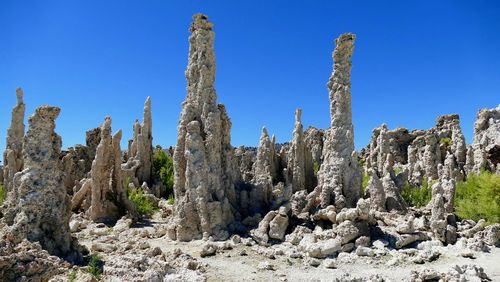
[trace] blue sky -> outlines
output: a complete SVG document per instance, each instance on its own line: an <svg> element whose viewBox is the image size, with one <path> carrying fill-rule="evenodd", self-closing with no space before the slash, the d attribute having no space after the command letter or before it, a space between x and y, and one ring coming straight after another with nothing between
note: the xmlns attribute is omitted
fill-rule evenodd
<svg viewBox="0 0 500 282"><path fill-rule="evenodd" d="M325 128L329 125L329 105L326 84L332 69L331 55L335 38L346 31L357 34L352 73L353 118L356 148L361 148L368 143L373 128L385 122L391 129L399 126L422 129L432 128L437 115L459 113L468 144L472 141L473 124L478 109L496 107L500 102L500 1L196 1L37 1L5 0L0 3L0 148L5 148L5 137L17 85L24 88L28 117L38 105L47 104L62 107L56 130L63 138L63 147L85 142L85 130L99 126L107 115L113 117L113 130L124 129L123 147L131 136L134 119L142 117L143 102L148 95L152 97L154 144L175 145L177 120L187 91L184 73L187 63L189 27L193 13L206 13L215 26L217 73L216 86L219 102L225 104L233 123L232 145L256 145L263 125L283 143L291 138L295 107L303 108L303 125Z"/></svg>

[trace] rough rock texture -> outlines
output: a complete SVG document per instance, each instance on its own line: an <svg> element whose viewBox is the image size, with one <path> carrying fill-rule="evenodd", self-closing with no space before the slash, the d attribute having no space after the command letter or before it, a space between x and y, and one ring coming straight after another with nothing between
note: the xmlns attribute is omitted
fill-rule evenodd
<svg viewBox="0 0 500 282"><path fill-rule="evenodd" d="M111 136L111 118L107 117L104 122L101 128L101 139L96 151L96 155L91 168L90 207L87 212L91 219L95 221L105 221L119 219L127 210L132 216L136 215L135 209L133 205L129 200L127 196L126 189L121 173L122 155L120 147L120 143L122 135L121 130L117 132L114 136Z"/></svg>
<svg viewBox="0 0 500 282"><path fill-rule="evenodd" d="M414 282L427 281L487 281L491 281L486 273L485 273L483 268L475 265L465 265L461 266L455 265L446 272L439 272L433 269L428 268L417 271L411 271L410 281Z"/></svg>
<svg viewBox="0 0 500 282"><path fill-rule="evenodd" d="M494 109L483 109L478 112L476 121L474 125L474 137L472 145L468 148L467 155L467 163L466 167L468 172L477 173L484 169L494 172L500 173L500 105Z"/></svg>
<svg viewBox="0 0 500 282"><path fill-rule="evenodd" d="M294 193L301 190L312 190L314 177L312 157L311 153L305 143L304 138L303 127L301 121L302 109L297 109L295 113L295 125L293 133L293 139L291 143L287 157L288 164L287 167L287 175L286 179L288 185L292 185Z"/></svg>
<svg viewBox="0 0 500 282"><path fill-rule="evenodd" d="M24 125L25 105L23 101L23 92L21 88L16 89L17 105L13 108L12 112L11 125L7 132L6 149L3 155L3 173L3 180L4 188L7 192L12 190L12 182L15 174L23 169L23 158L22 154L24 131L25 127Z"/></svg>
<svg viewBox="0 0 500 282"><path fill-rule="evenodd" d="M249 193L248 197L251 210L255 212L266 208L270 205L272 194L273 184L273 180L272 176L276 166L275 159L273 155L274 149L270 139L266 128L264 126L259 142L259 146L257 150L256 159L253 165L253 180L254 188Z"/></svg>
<svg viewBox="0 0 500 282"><path fill-rule="evenodd" d="M60 109L56 107L43 106L36 109L35 113L29 119L29 128L23 142L23 153L24 171L15 174L13 188L8 198L3 220L8 225L8 229L5 233L7 240L18 243L25 239L39 242L43 248L51 254L66 258L75 261L80 258L75 243L70 236L69 223L71 214L70 207L70 201L63 184L63 175L60 169L61 137L54 132L55 126L55 119L59 116Z"/></svg>
<svg viewBox="0 0 500 282"><path fill-rule="evenodd" d="M387 211L391 211L393 210L403 212L407 212L407 206L404 200L401 195L400 190L396 185L388 172L382 179L382 185L384 189L384 193L386 198L385 205Z"/></svg>
<svg viewBox="0 0 500 282"><path fill-rule="evenodd" d="M310 197L310 201L316 202L317 197L319 197L319 203L322 209L333 203L339 210L345 207L354 207L360 195L361 179L361 172L358 166L357 159L354 149L354 135L352 121L350 85L351 58L353 52L355 35L348 33L340 36L336 41L336 47L333 53L333 58L334 62L332 75L328 83L330 103L331 127L326 131L323 150L323 161L318 173L318 185L312 193L316 197Z"/></svg>
<svg viewBox="0 0 500 282"><path fill-rule="evenodd" d="M250 183L253 178L253 165L255 161L256 157L256 151L252 148L245 148L243 145L235 149L235 156L240 172L240 179L245 183Z"/></svg>
<svg viewBox="0 0 500 282"><path fill-rule="evenodd" d="M372 170L371 169L369 173L370 179L368 183L367 190L370 196L370 209L374 211L386 211L386 197L384 189L383 184L378 177L376 173Z"/></svg>
<svg viewBox="0 0 500 282"><path fill-rule="evenodd" d="M314 164L315 162L318 168L321 166L322 160L323 143L324 135L324 131L320 129L318 129L314 127L308 127L304 133L304 141L307 147L311 153L313 161Z"/></svg>
<svg viewBox="0 0 500 282"><path fill-rule="evenodd" d="M362 157L365 161L366 169L368 169L378 165L379 161L384 161L384 156L389 152L393 155L396 163L406 164L409 157L409 146L415 138L423 134L424 132L420 130L414 130L410 132L407 128L397 128L393 130L388 130L386 125L384 123L383 125L373 130L372 136L369 145L362 150ZM380 142L385 140L389 143Z"/></svg>
<svg viewBox="0 0 500 282"><path fill-rule="evenodd" d="M152 185L152 161L153 157L152 132L152 123L151 100L149 96L146 100L144 105L143 120L141 125L137 120L134 124L134 136L132 141L130 144L128 153L129 155L128 163L133 162L137 162L135 174L136 182L140 185L145 182Z"/></svg>
<svg viewBox="0 0 500 282"><path fill-rule="evenodd" d="M437 118L435 126L429 130L414 130L410 132L404 128L398 128L394 130L388 130L385 124L378 128L374 128L370 144L361 151L361 158L365 164L365 171L374 168L379 175L384 175L389 172L385 169L387 165L387 156L390 154L396 168L408 168L408 179L412 185L420 186L425 179L434 180L441 178L444 171L440 170L440 165L444 165L448 161L448 167L453 173L453 178L458 181L465 177L466 151L465 139L460 127L459 115L444 115Z"/></svg>
<svg viewBox="0 0 500 282"><path fill-rule="evenodd" d="M32 243L25 239L17 244L5 240L0 242L0 281L47 281L55 275L63 273L69 269L69 263L65 262L56 256L51 256L47 251L42 249L41 245L37 242Z"/></svg>
<svg viewBox="0 0 500 282"><path fill-rule="evenodd" d="M73 147L68 148L68 150L62 152L62 163L64 174L64 184L69 195L72 195L80 189L80 181L85 178L90 171L95 155L96 149L100 141L100 127L89 130L86 133L86 145L76 145Z"/></svg>
<svg viewBox="0 0 500 282"><path fill-rule="evenodd" d="M99 222L106 222L115 221L127 212L132 217L136 218L137 214L135 208L128 198L125 185L125 180L122 175L122 154L120 146L120 142L122 135L121 130L117 132L114 136L111 136L112 131L111 126L111 118L107 117L100 129L100 141L97 147L94 160L90 172L90 178L82 179L75 187L75 192L71 201L71 210L82 210L86 212L92 220Z"/></svg>
<svg viewBox="0 0 500 282"><path fill-rule="evenodd" d="M212 25L204 15L198 14L193 17L193 22L190 28L191 35L189 39L190 46L189 53L189 63L186 71L187 85L187 97L184 102L178 126L178 139L174 154L174 189L176 204L171 236L183 241L212 235L217 238L222 238L228 235L225 230L234 220L232 208L236 201L234 186L235 175L233 150L230 144L230 130L231 124L223 105L217 105L214 84L215 78L214 33L212 29Z"/></svg>

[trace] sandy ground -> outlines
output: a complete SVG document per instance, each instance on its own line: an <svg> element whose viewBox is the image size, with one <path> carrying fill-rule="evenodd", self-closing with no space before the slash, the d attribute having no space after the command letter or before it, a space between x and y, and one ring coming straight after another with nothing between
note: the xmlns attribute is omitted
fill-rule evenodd
<svg viewBox="0 0 500 282"><path fill-rule="evenodd" d="M431 268L443 272L455 265L473 264L481 266L493 281L500 281L500 248L493 248L490 253L475 253L476 259L465 258L459 255L458 250L448 249L436 261L419 265L411 262L397 266L387 266L386 263L391 256L386 256L379 258L360 258L352 263L339 263L336 269L328 269L321 266L317 267L305 266L302 259L291 259L285 256L278 256L274 259L270 259L256 252L253 247L245 246L241 244L231 250L226 250L212 257L200 258L200 251L205 241L196 241L187 243L181 242L175 242L162 238L150 240L151 246L158 247L165 251L171 251L177 248L195 257L208 265L207 269L208 281L331 281L336 278L341 278L343 274L348 273L355 277L367 277L375 274L379 274L386 279L394 281L404 281L408 279L412 270L416 270L424 268ZM275 270L258 270L258 263L266 261L275 266ZM240 256L241 250L246 250L247 256Z"/></svg>
<svg viewBox="0 0 500 282"><path fill-rule="evenodd" d="M281 254L273 259L256 251L265 249L264 247L248 246L241 244L230 250L219 250L215 256L201 258L200 253L202 246L207 242L201 240L189 242L182 242L172 241L165 236L158 239L141 238L147 241L151 247L159 247L165 252L171 252L178 247L184 253L189 254L206 265L206 274L209 281L330 281L340 278L347 273L353 277L366 278L372 275L379 274L385 279L391 281L408 281L411 271L426 268L431 268L441 272L446 272L455 265L473 264L482 267L492 281L500 281L500 248L492 248L489 253L474 252L475 259L462 257L460 254L462 250L455 246L440 248L441 255L437 260L423 264L416 264L410 261L394 266L388 266L387 262L393 257L388 255L376 258L358 257L352 262L342 262L337 259L337 268L333 269L326 268L322 265L315 267L306 264L303 259L293 259ZM164 220L152 220L146 225L132 227L139 229L148 229L155 230L154 225L166 223ZM258 264L265 261L273 265L275 270L258 270ZM90 246L91 241L80 241L85 245ZM239 253L245 251L247 255L243 256Z"/></svg>

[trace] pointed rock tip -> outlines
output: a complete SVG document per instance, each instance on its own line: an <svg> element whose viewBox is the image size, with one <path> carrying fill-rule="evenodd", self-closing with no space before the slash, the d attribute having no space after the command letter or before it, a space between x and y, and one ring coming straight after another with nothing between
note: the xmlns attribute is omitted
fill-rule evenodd
<svg viewBox="0 0 500 282"><path fill-rule="evenodd" d="M302 110L301 108L297 108L295 112L295 116L296 122L299 122L300 124L301 118Z"/></svg>
<svg viewBox="0 0 500 282"><path fill-rule="evenodd" d="M121 140L122 136L122 131L120 128L113 136L114 140L115 139Z"/></svg>
<svg viewBox="0 0 500 282"><path fill-rule="evenodd" d="M196 30L212 30L213 26L213 24L212 23L208 21L208 17L206 15L199 13L200 14L195 14L193 17L193 21L191 25L189 30L190 32L194 32Z"/></svg>
<svg viewBox="0 0 500 282"><path fill-rule="evenodd" d="M356 37L356 35L352 33L342 33L336 40L336 45L337 45L350 41L354 41Z"/></svg>
<svg viewBox="0 0 500 282"><path fill-rule="evenodd" d="M16 89L17 103L19 104L23 103L23 91L21 87L19 87L17 88Z"/></svg>
<svg viewBox="0 0 500 282"><path fill-rule="evenodd" d="M267 135L268 135L268 134L267 130L265 126L263 126L262 129L262 134L265 135L263 134Z"/></svg>
<svg viewBox="0 0 500 282"><path fill-rule="evenodd" d="M43 118L48 118L52 120L55 120L58 116L60 112L60 108L58 107L46 105L45 105L38 107L35 111L35 116L37 116Z"/></svg>

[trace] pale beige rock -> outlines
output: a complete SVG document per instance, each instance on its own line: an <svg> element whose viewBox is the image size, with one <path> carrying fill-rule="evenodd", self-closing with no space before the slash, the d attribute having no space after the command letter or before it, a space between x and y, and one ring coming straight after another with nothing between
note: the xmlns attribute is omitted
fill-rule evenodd
<svg viewBox="0 0 500 282"><path fill-rule="evenodd" d="M193 18L190 30L191 34L190 38L189 61L186 72L187 86L187 97L184 102L178 126L178 139L174 154L174 192L176 200L175 210L171 228L176 230L168 234L175 235L175 239L185 241L208 236L218 239L225 239L229 235L227 230L234 221L234 213L233 206L237 205L237 200L234 188L234 182L236 178L236 166L233 149L230 143L230 133L231 123L228 117L224 105L216 105L216 94L214 86L215 77L214 34L212 26L205 15L197 14Z"/></svg>
<svg viewBox="0 0 500 282"><path fill-rule="evenodd" d="M308 208L316 206L318 196L320 200L319 205L324 208L333 203L339 210L345 207L354 207L360 195L361 179L361 172L358 166L357 159L354 149L354 134L352 121L350 83L351 59L354 47L354 43L355 35L348 33L340 36L336 41L336 47L333 53L334 64L333 68L333 72L328 83L330 102L330 111L331 121L330 128L326 131L323 149L323 161L318 173L318 185L308 198L309 200Z"/></svg>
<svg viewBox="0 0 500 282"><path fill-rule="evenodd" d="M314 178L312 156L304 140L303 125L302 127L301 119L302 109L297 109L295 113L295 125L293 133L293 139L290 146L287 158L288 162L287 169L288 175L286 178L291 182L287 185L292 185L294 193L301 190L312 190L312 186L314 182Z"/></svg>
<svg viewBox="0 0 500 282"><path fill-rule="evenodd" d="M72 238L70 233L69 222L71 214L70 207L70 200L66 193L63 182L63 175L60 169L61 137L54 132L56 119L61 111L58 107L43 106L36 109L35 113L29 118L29 128L24 139L23 148L23 158L24 170L15 174L13 181L13 188L7 200L3 220L8 225L7 240L18 243L25 239L39 242L43 248L52 254L77 262L80 258L76 243Z"/></svg>
<svg viewBox="0 0 500 282"><path fill-rule="evenodd" d="M145 182L152 185L152 160L153 156L152 133L152 121L151 98L147 97L144 105L143 120L141 125L136 119L134 126L134 136L132 141L130 144L128 154L130 155L126 165L129 168L134 166L133 175L139 185Z"/></svg>
<svg viewBox="0 0 500 282"><path fill-rule="evenodd" d="M90 172L91 180L87 185L91 188L83 187L89 192L86 193L87 201L90 202L90 207L86 212L92 220L99 222L113 221L118 219L127 212L136 219L137 214L133 205L128 198L124 181L121 170L122 160L120 145L122 134L120 129L114 136L111 136L111 118L107 117L102 125L100 142L97 148L95 158ZM73 208L76 208L78 202L80 202L81 194L76 193L73 199Z"/></svg>
<svg viewBox="0 0 500 282"><path fill-rule="evenodd" d="M7 192L12 190L12 184L15 173L21 171L23 167L23 158L22 154L23 146L23 140L25 127L24 125L25 105L23 101L23 92L21 88L16 88L17 103L12 111L11 124L7 132L6 149L3 155L3 172L0 172L3 176L3 181L2 181L5 191Z"/></svg>
<svg viewBox="0 0 500 282"><path fill-rule="evenodd" d="M500 105L494 109L483 109L478 112L476 121L474 125L474 140L467 152L466 169L469 173L474 173L478 174L483 169L498 173L500 169Z"/></svg>

